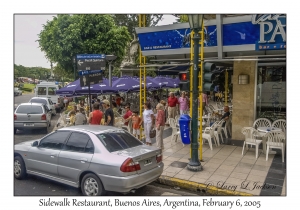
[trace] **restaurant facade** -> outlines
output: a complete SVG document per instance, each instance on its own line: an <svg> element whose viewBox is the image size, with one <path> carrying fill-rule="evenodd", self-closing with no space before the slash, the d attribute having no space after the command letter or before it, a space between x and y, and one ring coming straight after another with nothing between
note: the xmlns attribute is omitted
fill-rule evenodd
<svg viewBox="0 0 300 210"><path fill-rule="evenodd" d="M223 15L216 15L216 19L204 20L205 29L204 52L204 62L210 62L228 69L231 76L228 82L232 88L230 93L233 106L232 113L232 139L237 140L245 139L240 130L244 127L252 126L254 121L259 118L265 117L273 120L286 118L286 15L266 14L268 15L244 15L231 17L227 17ZM143 56L149 57L150 65L156 63L167 62L173 65L168 68L159 68L158 71L162 74L165 72L176 74L180 71L185 70L189 70L189 65L185 65L190 61L190 35L191 31L188 23L176 23L176 24L152 27L136 28L137 33Z"/></svg>

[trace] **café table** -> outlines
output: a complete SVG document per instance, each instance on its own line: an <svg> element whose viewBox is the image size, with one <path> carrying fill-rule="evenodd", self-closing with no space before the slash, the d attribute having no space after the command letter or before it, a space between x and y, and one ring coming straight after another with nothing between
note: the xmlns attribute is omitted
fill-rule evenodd
<svg viewBox="0 0 300 210"><path fill-rule="evenodd" d="M271 127L258 127L257 130L259 131L261 138L262 136L263 143L262 141L263 147L263 153L266 154L266 143L267 139L265 137L266 134L271 131L282 131L282 129L281 128ZM270 151L269 154L276 154L276 151Z"/></svg>

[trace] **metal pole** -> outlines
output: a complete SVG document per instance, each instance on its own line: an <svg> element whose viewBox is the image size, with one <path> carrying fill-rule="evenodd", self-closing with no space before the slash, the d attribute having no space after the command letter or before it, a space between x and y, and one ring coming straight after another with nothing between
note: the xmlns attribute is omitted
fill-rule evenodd
<svg viewBox="0 0 300 210"><path fill-rule="evenodd" d="M193 95L192 104L192 143L191 141L192 156L189 163L188 162L187 168L192 171L198 171L202 170L202 168L198 155L198 145L199 147L198 138L198 92L199 78L198 80L199 68L198 64L199 56L199 39L200 41L199 34L199 29L194 29L195 34L193 39L194 41L194 53L193 84L193 90L192 97ZM199 134L202 135L202 133Z"/></svg>
<svg viewBox="0 0 300 210"><path fill-rule="evenodd" d="M111 62L109 62L109 87L112 87L112 77L111 66ZM110 93L110 106L113 106L111 105L112 103L112 96Z"/></svg>
<svg viewBox="0 0 300 210"><path fill-rule="evenodd" d="M202 152L202 140L203 142L202 135L202 125L203 107L203 99L202 95L203 91L203 74L204 76L203 70L204 66L203 68L204 50L204 25L202 21L201 38L201 46L200 59L201 65L200 63L201 68L200 71L200 75L199 80L200 80L199 84L200 96L200 110L199 117L200 121L199 132L199 145L200 143L199 149L200 157L200 161L203 161Z"/></svg>

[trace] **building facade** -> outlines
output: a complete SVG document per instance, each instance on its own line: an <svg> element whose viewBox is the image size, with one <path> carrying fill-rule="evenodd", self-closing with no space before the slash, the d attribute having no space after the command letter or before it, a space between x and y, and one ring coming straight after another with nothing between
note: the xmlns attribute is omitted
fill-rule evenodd
<svg viewBox="0 0 300 210"><path fill-rule="evenodd" d="M286 15L268 14L266 15L250 15L227 17L217 14L215 19L204 21L205 30L204 51L204 57L205 61L214 63L218 66L230 67L232 69L229 84L231 83L232 89L231 93L233 106L232 125L232 139L241 141L244 137L241 132L242 127L252 126L254 121L258 118L266 117L273 120L286 118ZM188 22L169 25L153 27L136 28L143 55L152 59L153 63L158 62L175 62L184 67L182 63L190 61L190 30ZM242 77L247 78L243 85L239 82ZM189 70L187 66L185 70Z"/></svg>

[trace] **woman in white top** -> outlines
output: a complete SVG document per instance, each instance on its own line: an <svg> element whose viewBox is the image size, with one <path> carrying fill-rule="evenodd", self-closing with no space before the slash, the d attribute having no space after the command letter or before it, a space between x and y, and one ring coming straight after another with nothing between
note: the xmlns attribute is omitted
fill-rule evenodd
<svg viewBox="0 0 300 210"><path fill-rule="evenodd" d="M146 140L146 144L151 146L152 144L150 137L150 132L152 128L154 128L155 119L154 118L154 114L151 108L151 104L148 102L144 104L144 108L142 120L140 123L140 126L144 121L144 132Z"/></svg>

